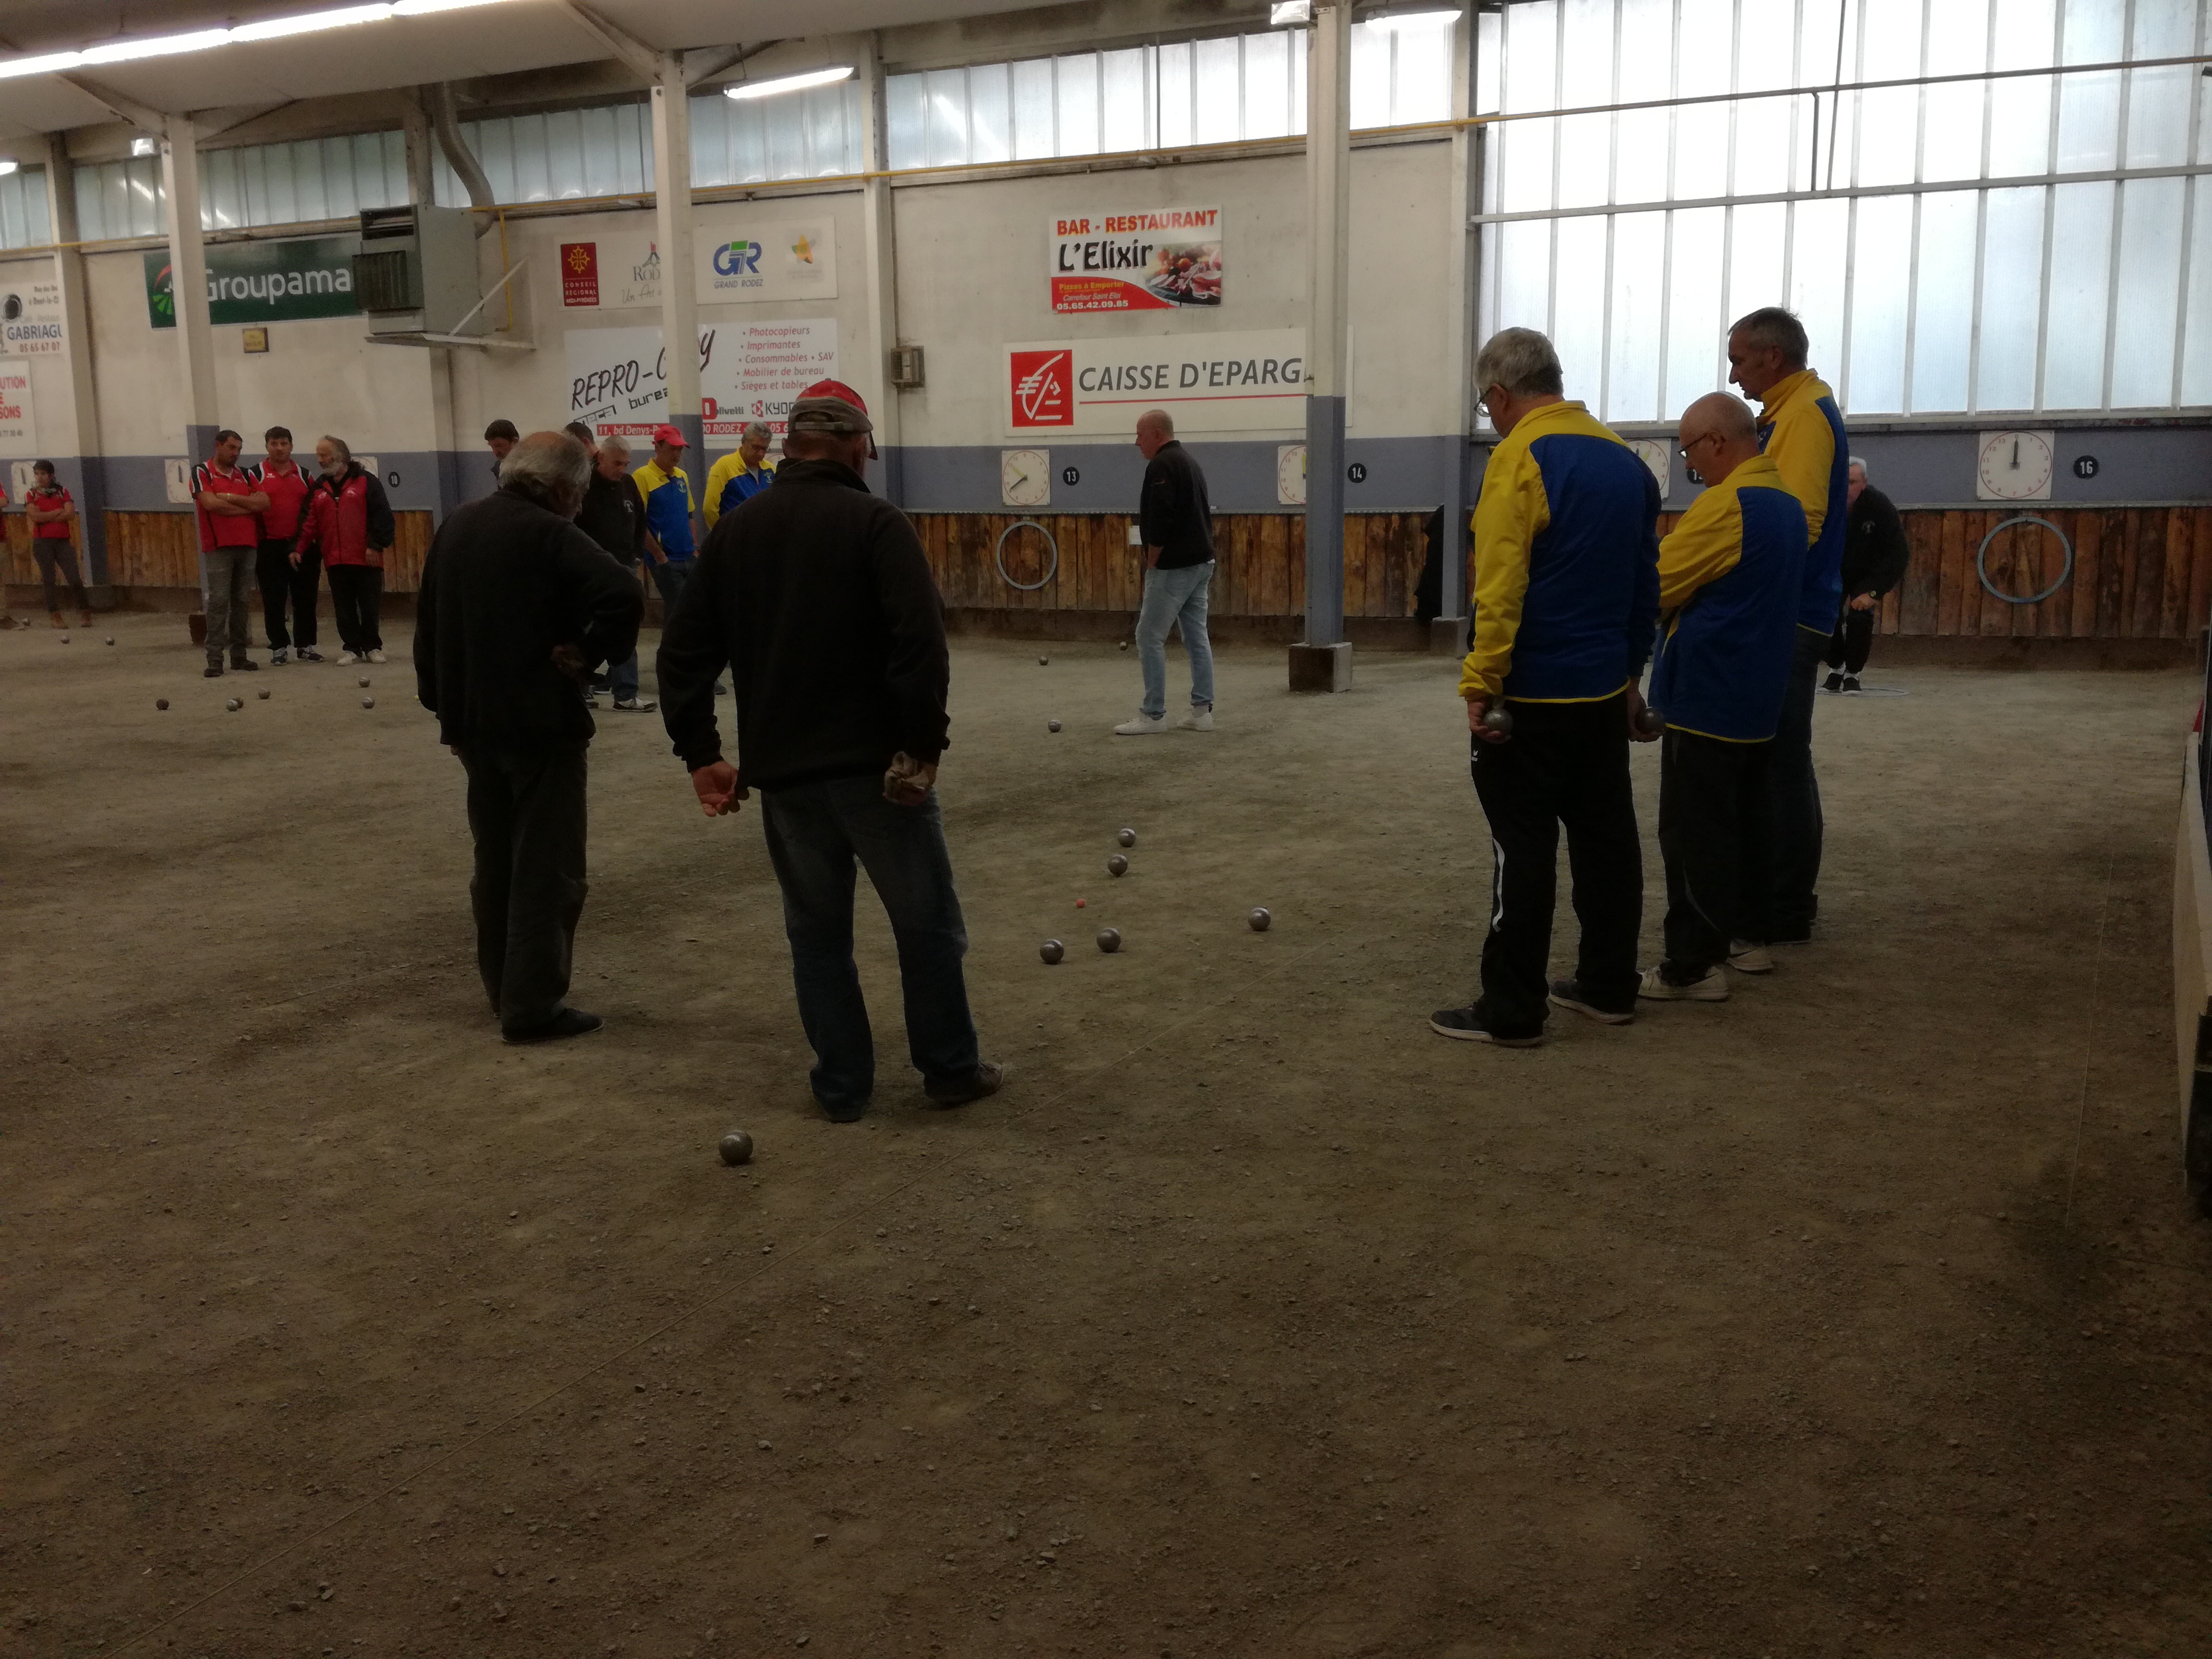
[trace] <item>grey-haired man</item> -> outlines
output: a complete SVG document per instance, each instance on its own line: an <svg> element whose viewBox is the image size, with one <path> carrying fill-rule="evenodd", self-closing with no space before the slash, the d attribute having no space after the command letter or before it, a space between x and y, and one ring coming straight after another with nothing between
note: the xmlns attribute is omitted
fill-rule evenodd
<svg viewBox="0 0 2212 1659"><path fill-rule="evenodd" d="M874 1082L873 1037L852 954L855 866L865 869L889 915L897 947L910 1057L933 1104L955 1107L997 1091L1003 1070L981 1058L961 969L967 939L933 786L948 735L949 659L941 599L915 531L898 508L869 493L862 473L875 448L865 402L850 387L828 380L809 387L795 402L775 484L720 517L701 554L690 591L666 623L657 661L665 726L708 817L731 813L759 787L769 852L781 890L799 1016L817 1061L810 1076L816 1098L833 1121L855 1121L866 1113ZM738 763L725 760L716 720L713 682L726 662L732 671Z"/></svg>

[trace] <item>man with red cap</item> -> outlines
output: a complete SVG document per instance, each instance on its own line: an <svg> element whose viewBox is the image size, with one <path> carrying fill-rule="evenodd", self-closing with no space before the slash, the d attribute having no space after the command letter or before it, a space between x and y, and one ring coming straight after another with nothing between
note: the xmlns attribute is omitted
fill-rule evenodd
<svg viewBox="0 0 2212 1659"><path fill-rule="evenodd" d="M652 570L664 605L664 622L674 613L694 568L696 548L692 525L694 505L689 477L680 468L687 442L678 427L664 423L653 429L652 459L632 472L632 482L645 507L648 550L654 556Z"/></svg>
<svg viewBox="0 0 2212 1659"><path fill-rule="evenodd" d="M823 380L794 402L775 484L720 515L699 559L692 595L666 624L657 662L665 723L708 817L731 813L758 787L769 852L781 890L800 1018L813 1054L812 1091L833 1121L856 1121L866 1111L875 1076L872 1037L852 951L855 866L865 869L888 914L897 945L910 1057L933 1105L959 1106L997 1091L1004 1070L981 1058L960 965L968 943L933 786L948 733L949 659L941 599L915 529L898 509L869 492L862 474L876 453L865 402L848 386ZM736 764L724 758L712 687L725 663L734 678Z"/></svg>

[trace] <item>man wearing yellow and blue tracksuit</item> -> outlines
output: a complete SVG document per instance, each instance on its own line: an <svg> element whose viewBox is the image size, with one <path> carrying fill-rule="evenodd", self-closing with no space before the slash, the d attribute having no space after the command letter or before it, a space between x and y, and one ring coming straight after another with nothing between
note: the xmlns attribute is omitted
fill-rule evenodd
<svg viewBox="0 0 2212 1659"><path fill-rule="evenodd" d="M1649 699L1664 722L1659 830L1668 896L1662 962L1644 974L1638 994L1654 1000L1724 1001L1729 994L1725 963L1766 972L1771 962L1741 941L1751 896L1744 888L1747 848L1763 831L1754 806L1786 699L1808 550L1804 512L1772 455L1762 453L1750 410L1730 393L1711 393L1692 404L1681 419L1680 451L1695 476L1712 482L1659 545L1662 635Z"/></svg>
<svg viewBox="0 0 2212 1659"><path fill-rule="evenodd" d="M1758 425L1764 449L1777 463L1785 486L1799 499L1807 520L1808 542L1787 694L1766 769L1764 836L1757 839L1758 858L1747 875L1749 903L1743 924L1747 937L1761 944L1790 945L1808 942L1814 922L1824 821L1811 750L1812 720L1819 667L1841 605L1841 563L1848 519L1849 448L1844 425L1831 389L1808 368L1808 340L1801 322L1786 309L1767 307L1736 322L1729 336L1729 380L1763 405Z"/></svg>
<svg viewBox="0 0 2212 1659"><path fill-rule="evenodd" d="M1431 1026L1443 1036L1518 1047L1540 1042L1549 1002L1613 1024L1633 1018L1642 908L1642 857L1626 749L1643 706L1637 689L1650 652L1657 610L1657 483L1641 459L1580 404L1564 400L1561 366L1548 338L1517 327L1494 335L1475 359L1480 404L1501 437L1489 457L1474 520L1474 619L1458 690L1468 704L1473 779L1493 838L1493 889L1477 1001L1434 1014ZM1560 826L1566 830L1580 936L1576 975L1547 987ZM1511 719L1509 732L1485 723L1501 708Z"/></svg>
<svg viewBox="0 0 2212 1659"><path fill-rule="evenodd" d="M765 458L774 434L766 422L752 421L742 429L738 449L718 459L709 471L702 504L702 516L710 532L722 514L767 488L774 481L774 467Z"/></svg>

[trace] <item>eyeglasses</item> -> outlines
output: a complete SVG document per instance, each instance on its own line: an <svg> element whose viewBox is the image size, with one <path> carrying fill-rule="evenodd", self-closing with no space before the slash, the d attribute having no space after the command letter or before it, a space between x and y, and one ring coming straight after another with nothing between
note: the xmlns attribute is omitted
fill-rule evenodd
<svg viewBox="0 0 2212 1659"><path fill-rule="evenodd" d="M1689 459L1697 447L1707 442L1719 441L1718 433L1706 433L1679 447L1678 453L1685 460Z"/></svg>
<svg viewBox="0 0 2212 1659"><path fill-rule="evenodd" d="M1484 417L1488 418L1492 415L1492 402L1488 393L1494 390L1503 390L1502 386L1494 386L1485 387L1479 394L1475 401L1476 409Z"/></svg>

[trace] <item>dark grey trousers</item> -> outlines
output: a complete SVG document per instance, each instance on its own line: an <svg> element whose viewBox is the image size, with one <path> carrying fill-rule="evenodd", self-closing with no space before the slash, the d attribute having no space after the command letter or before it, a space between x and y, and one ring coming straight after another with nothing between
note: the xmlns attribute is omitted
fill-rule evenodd
<svg viewBox="0 0 2212 1659"><path fill-rule="evenodd" d="M504 1030L513 1035L543 1024L562 1012L570 981L574 938L586 896L586 752L583 748L544 751L465 750L461 757L468 777L467 812L476 848L471 890L480 975Z"/></svg>

